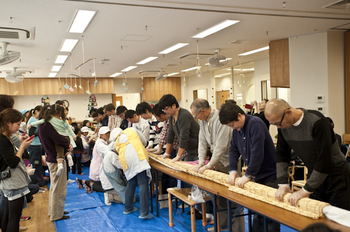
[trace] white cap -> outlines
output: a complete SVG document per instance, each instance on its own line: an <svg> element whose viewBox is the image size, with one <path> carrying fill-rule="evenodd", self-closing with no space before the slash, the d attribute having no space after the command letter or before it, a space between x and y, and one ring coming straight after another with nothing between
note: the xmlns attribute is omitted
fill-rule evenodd
<svg viewBox="0 0 350 232"><path fill-rule="evenodd" d="M106 126L104 126L100 128L99 131L99 136L102 134L107 134L105 133L110 132L110 129Z"/></svg>
<svg viewBox="0 0 350 232"><path fill-rule="evenodd" d="M115 141L118 136L123 130L120 128L114 128L111 132L110 136L110 140Z"/></svg>
<svg viewBox="0 0 350 232"><path fill-rule="evenodd" d="M85 126L81 128L81 132L84 133L84 132L88 132L91 130L87 127Z"/></svg>

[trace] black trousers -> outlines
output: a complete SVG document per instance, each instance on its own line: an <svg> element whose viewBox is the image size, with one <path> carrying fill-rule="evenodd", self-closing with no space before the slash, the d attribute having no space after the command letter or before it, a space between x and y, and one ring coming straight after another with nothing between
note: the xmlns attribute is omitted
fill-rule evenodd
<svg viewBox="0 0 350 232"><path fill-rule="evenodd" d="M29 159L30 163L35 170L34 174L31 176L31 180L33 184L41 184L41 175L43 174L42 157L42 146L40 145L30 145L27 149L27 150L29 154Z"/></svg>
<svg viewBox="0 0 350 232"><path fill-rule="evenodd" d="M346 210L350 210L350 171L346 164L344 164L344 170L334 174L329 175L321 185L320 187L313 192L310 196L310 198L321 201L330 203L332 205Z"/></svg>
<svg viewBox="0 0 350 232"><path fill-rule="evenodd" d="M72 174L75 174L77 170L77 174L81 174L81 154L72 154L73 158L72 156L74 164L72 167Z"/></svg>

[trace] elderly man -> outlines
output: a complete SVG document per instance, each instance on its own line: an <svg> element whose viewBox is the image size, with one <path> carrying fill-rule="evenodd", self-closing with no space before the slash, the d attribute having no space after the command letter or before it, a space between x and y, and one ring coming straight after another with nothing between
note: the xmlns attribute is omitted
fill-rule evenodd
<svg viewBox="0 0 350 232"><path fill-rule="evenodd" d="M240 154L247 166L247 170L243 177L240 178L237 183L238 187L243 188L246 183L251 180L258 183L271 187L277 188L275 153L275 148L273 142L264 122L258 117L247 115L244 112L239 106L231 103L226 103L222 105L219 114L219 118L221 123L233 129L231 144L229 151L230 173L227 181L232 185L235 185L236 179L239 176L237 167ZM263 218L259 215L255 215L253 223L253 231L263 231ZM276 223L269 220L268 223L269 227L269 231L279 231L279 224Z"/></svg>
<svg viewBox="0 0 350 232"><path fill-rule="evenodd" d="M281 99L273 99L268 102L265 109L265 115L270 124L278 126L278 137L276 158L277 160L277 175L279 187L276 193L276 199L282 201L286 193L290 192L290 188L288 182L288 175L287 171L289 162L291 158L291 148L300 157L308 169L309 175L305 186L300 190L293 193L288 199L292 206L296 206L299 199L307 197L330 203L331 205L350 210L350 172L345 159L338 146L334 133L330 124L321 113L317 111L291 107L287 102Z"/></svg>
<svg viewBox="0 0 350 232"><path fill-rule="evenodd" d="M200 126L199 135L198 151L199 163L194 170L202 174L205 170L213 168L217 171L229 174L229 149L232 133L232 129L221 124L219 120L219 111L211 108L208 101L203 99L197 99L192 103L190 107L192 115L197 118ZM233 231L245 231L244 226L244 221L243 217L235 218L233 225ZM227 211L222 211L220 214L220 221L221 227L226 228L227 226ZM205 160L208 148L210 149L212 156L208 164L205 165ZM220 209L226 209L226 201L220 197ZM240 211L240 208L236 209Z"/></svg>

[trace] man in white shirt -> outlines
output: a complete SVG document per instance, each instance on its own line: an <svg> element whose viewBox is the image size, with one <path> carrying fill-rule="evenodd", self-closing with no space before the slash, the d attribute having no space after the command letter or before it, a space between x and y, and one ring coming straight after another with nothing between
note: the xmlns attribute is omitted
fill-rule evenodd
<svg viewBox="0 0 350 232"><path fill-rule="evenodd" d="M196 99L191 105L190 107L192 115L197 118L200 127L199 134L198 152L199 162L194 170L202 174L205 170L214 168L214 170L228 174L229 172L229 148L232 135L232 129L220 123L219 116L219 111L211 108L208 101L203 99ZM244 232L245 230L243 217L237 217L232 222L233 231L240 231ZM220 223L221 228L227 228L228 224L227 215L227 211L220 211ZM226 209L227 208L225 199L220 198L220 210ZM208 164L205 165L205 160L209 147L212 156ZM235 204L233 206L238 212L242 208Z"/></svg>

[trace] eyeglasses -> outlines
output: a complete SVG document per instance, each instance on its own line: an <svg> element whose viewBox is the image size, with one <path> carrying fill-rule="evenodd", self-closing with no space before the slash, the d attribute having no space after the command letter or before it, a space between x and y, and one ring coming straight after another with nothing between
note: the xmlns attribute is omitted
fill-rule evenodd
<svg viewBox="0 0 350 232"><path fill-rule="evenodd" d="M194 118L198 118L198 116L203 110L200 111L196 114L198 115L193 114Z"/></svg>
<svg viewBox="0 0 350 232"><path fill-rule="evenodd" d="M282 116L282 118L280 122L281 123L276 124L272 124L272 125L281 126L282 123L285 115L286 111L290 109L291 108L287 108L284 112Z"/></svg>
<svg viewBox="0 0 350 232"><path fill-rule="evenodd" d="M170 107L166 106L168 107L166 107L163 109L162 110L163 112L167 112L165 111L169 110Z"/></svg>

